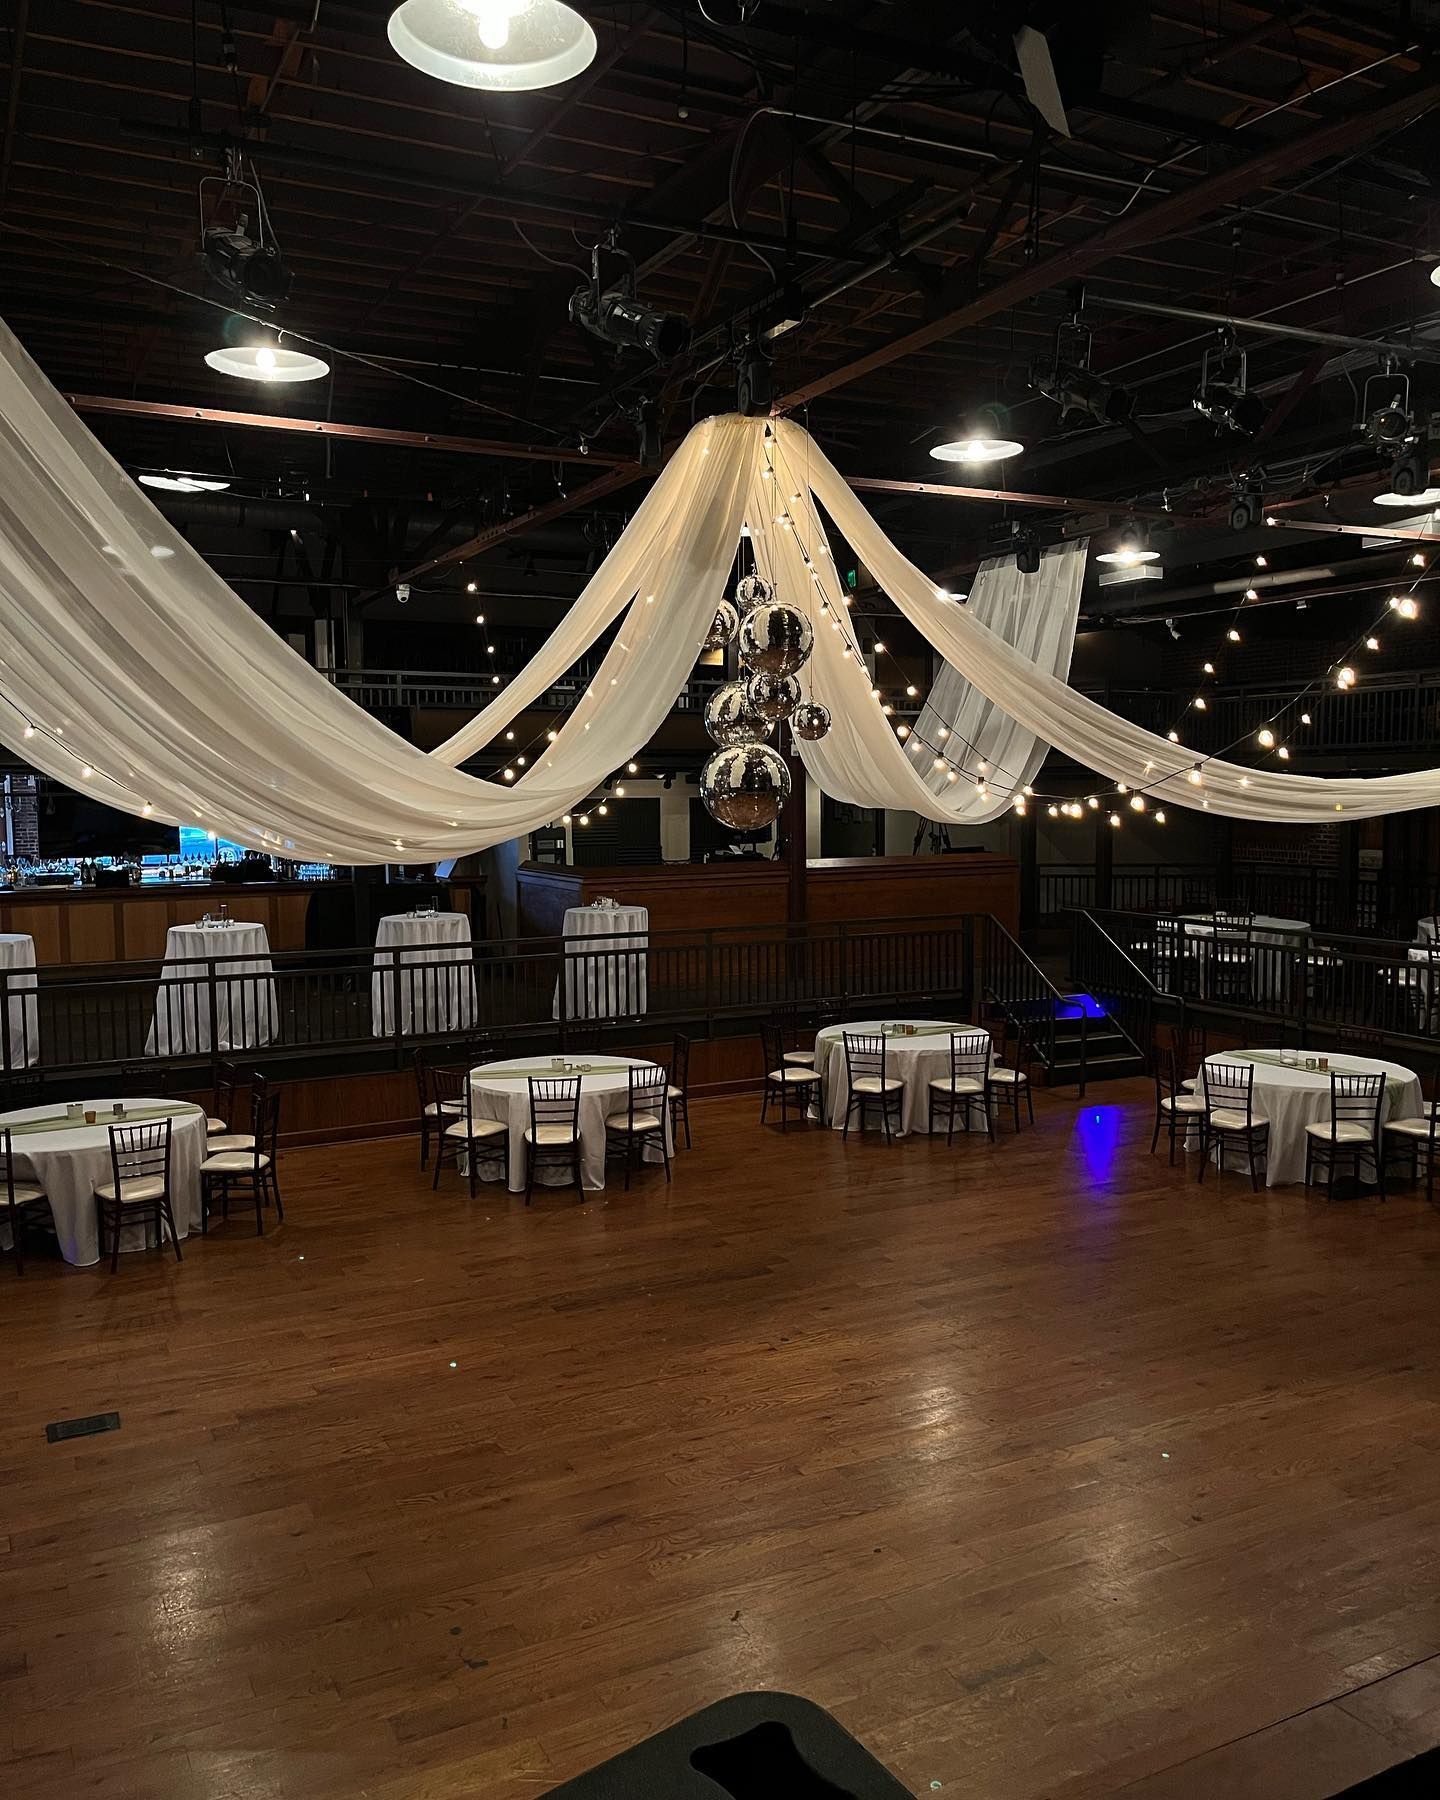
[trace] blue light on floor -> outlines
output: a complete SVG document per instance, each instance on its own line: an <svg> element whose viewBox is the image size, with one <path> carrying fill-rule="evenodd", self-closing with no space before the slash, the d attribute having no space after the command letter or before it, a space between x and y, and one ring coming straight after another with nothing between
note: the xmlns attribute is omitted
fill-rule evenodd
<svg viewBox="0 0 1440 1800"><path fill-rule="evenodd" d="M1095 997L1087 993L1075 993L1066 996L1063 1005L1056 1009L1056 1019L1077 1019L1082 1016L1097 1020L1107 1016L1104 1008Z"/></svg>
<svg viewBox="0 0 1440 1800"><path fill-rule="evenodd" d="M1095 1182L1106 1182L1112 1177L1119 1148L1122 1119L1119 1107L1096 1107L1087 1105L1081 1108L1076 1120L1076 1132L1087 1175Z"/></svg>

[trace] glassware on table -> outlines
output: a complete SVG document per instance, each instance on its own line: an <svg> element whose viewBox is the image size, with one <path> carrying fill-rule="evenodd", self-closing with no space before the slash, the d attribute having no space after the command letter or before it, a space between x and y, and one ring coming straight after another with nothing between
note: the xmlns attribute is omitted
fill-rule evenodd
<svg viewBox="0 0 1440 1800"><path fill-rule="evenodd" d="M201 921L202 927L209 927L212 922L212 916L208 911L203 914Z"/></svg>
<svg viewBox="0 0 1440 1800"><path fill-rule="evenodd" d="M71 1102L66 1105L66 1117L68 1121L78 1122L83 1119L84 1111L83 1104L78 1102Z"/></svg>
<svg viewBox="0 0 1440 1800"><path fill-rule="evenodd" d="M115 1101L112 1107L112 1116L116 1119L124 1119L126 1112L124 1103L120 1101Z"/></svg>
<svg viewBox="0 0 1440 1800"><path fill-rule="evenodd" d="M95 1109L91 1108L86 1108L83 1113L84 1123L87 1125L94 1125L97 1121L97 1113Z"/></svg>

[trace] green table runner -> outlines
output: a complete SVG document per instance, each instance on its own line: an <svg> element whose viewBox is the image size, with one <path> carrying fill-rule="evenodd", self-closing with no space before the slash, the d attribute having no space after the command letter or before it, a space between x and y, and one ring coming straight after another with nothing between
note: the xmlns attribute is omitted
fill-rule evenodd
<svg viewBox="0 0 1440 1800"><path fill-rule="evenodd" d="M1300 1072L1326 1076L1330 1074L1361 1074L1374 1072L1334 1065L1326 1070L1304 1068L1303 1061L1290 1065L1284 1064L1281 1052L1274 1050L1229 1051L1223 1054L1233 1061L1247 1061L1253 1064L1264 1064L1283 1067L1292 1066ZM1409 1084L1407 1079L1386 1075L1386 1094L1388 1107L1392 1111L1399 1105Z"/></svg>
<svg viewBox="0 0 1440 1800"><path fill-rule="evenodd" d="M93 1126L87 1126L83 1119L73 1120L61 1114L0 1127L9 1130L13 1138L76 1129L96 1129L113 1124L123 1126L149 1122L166 1117L176 1117L191 1113L199 1113L201 1109L188 1104L168 1104L148 1107L127 1107L123 1118L116 1118L109 1111L99 1112Z"/></svg>
<svg viewBox="0 0 1440 1800"><path fill-rule="evenodd" d="M504 1069L483 1068L472 1071L472 1079L510 1080L531 1079L564 1079L588 1075L625 1074L633 1067L644 1066L637 1064L594 1063L583 1069L577 1066L558 1069L549 1066L528 1068Z"/></svg>

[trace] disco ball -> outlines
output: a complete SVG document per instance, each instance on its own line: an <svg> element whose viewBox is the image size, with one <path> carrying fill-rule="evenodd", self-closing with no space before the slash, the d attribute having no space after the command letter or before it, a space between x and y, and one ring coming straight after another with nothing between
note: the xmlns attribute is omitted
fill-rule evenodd
<svg viewBox="0 0 1440 1800"><path fill-rule="evenodd" d="M759 831L773 825L791 791L791 776L783 759L765 744L747 743L720 749L704 764L700 779L701 796L708 811L717 821L735 831Z"/></svg>
<svg viewBox="0 0 1440 1800"><path fill-rule="evenodd" d="M772 597L772 591L769 585L757 575L752 574L743 577L737 582L735 590L735 603L743 614L758 605L769 601Z"/></svg>
<svg viewBox="0 0 1440 1800"><path fill-rule="evenodd" d="M807 741L817 741L827 736L831 727L831 716L827 707L820 703L811 701L803 703L795 709L791 717L791 728L797 738Z"/></svg>
<svg viewBox="0 0 1440 1800"><path fill-rule="evenodd" d="M768 738L774 727L753 711L749 704L744 682L732 681L718 688L706 703L704 717L706 729L713 741L723 748Z"/></svg>
<svg viewBox="0 0 1440 1800"><path fill-rule="evenodd" d="M757 673L749 676L745 683L745 697L751 710L767 721L776 721L789 717L802 700L802 690L794 676Z"/></svg>
<svg viewBox="0 0 1440 1800"><path fill-rule="evenodd" d="M758 605L744 616L739 635L740 655L749 671L778 675L792 675L802 667L812 652L814 640L813 628L807 616L793 606L778 602L765 602Z"/></svg>
<svg viewBox="0 0 1440 1800"><path fill-rule="evenodd" d="M740 621L739 611L730 601L721 599L703 645L703 650L710 651L721 649L732 641L738 632Z"/></svg>

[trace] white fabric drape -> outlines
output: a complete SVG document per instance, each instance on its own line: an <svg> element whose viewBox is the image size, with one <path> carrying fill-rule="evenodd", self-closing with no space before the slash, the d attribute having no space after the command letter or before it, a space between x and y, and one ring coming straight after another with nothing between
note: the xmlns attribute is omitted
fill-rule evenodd
<svg viewBox="0 0 1440 1800"><path fill-rule="evenodd" d="M84 427L7 331L0 331L0 739L46 773L126 810L208 828L254 847L339 863L439 859L507 840L548 822L581 800L642 747L667 713L696 658L739 533L746 480L763 422L733 417L706 421L691 434L659 479L639 532L632 524L608 594L597 596L585 627L561 635L567 667L633 592L630 570L646 570L646 585L629 610L586 696L514 786L468 777L400 739L348 700L252 613L166 521Z"/></svg>
<svg viewBox="0 0 1440 1800"><path fill-rule="evenodd" d="M725 416L701 422L684 441L562 627L496 701L432 756L421 753L356 707L257 618L161 516L68 408L6 329L0 330L0 740L46 773L126 810L205 827L254 847L338 863L445 859L524 834L575 806L648 742L684 684L703 641L747 516L758 565L818 620L817 647L803 682L832 712L831 736L801 749L811 775L835 798L956 822L989 816L1023 785L1045 743L1155 799L1250 818L1304 823L1440 804L1440 770L1368 779L1307 778L1209 760L1192 784L1193 756L1073 692L1060 677L1067 646L1063 620L1030 619L1028 587L1008 612L939 599L929 579L893 546L813 441L796 424ZM816 500L897 606L965 684L948 728L997 754L961 745L935 770L917 735L904 748L871 693L871 676L831 624L845 609ZM453 766L494 738L618 620L614 638L580 703L512 784L466 777ZM949 675L931 700L936 715L948 706ZM973 769L990 764L988 793L978 793Z"/></svg>

